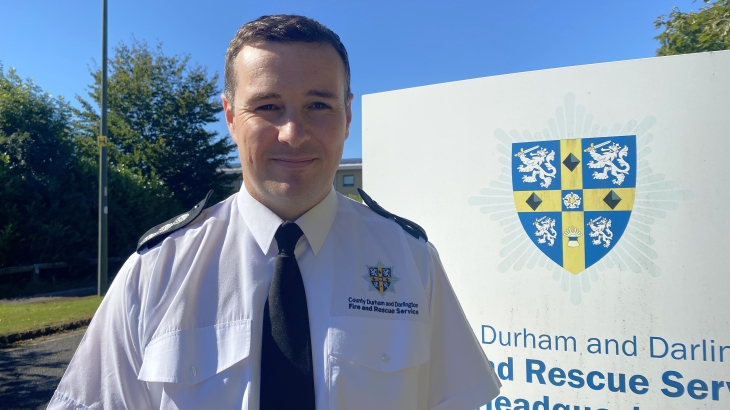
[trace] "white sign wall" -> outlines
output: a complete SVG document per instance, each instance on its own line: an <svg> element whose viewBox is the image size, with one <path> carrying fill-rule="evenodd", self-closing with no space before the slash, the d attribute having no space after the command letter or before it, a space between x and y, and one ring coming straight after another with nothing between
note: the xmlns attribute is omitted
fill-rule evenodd
<svg viewBox="0 0 730 410"><path fill-rule="evenodd" d="M490 77L363 96L363 125L364 189L386 209L423 225L437 249L476 335L502 378L502 394L486 408L518 410L593 409L730 409L730 160L730 51L582 66Z"/></svg>

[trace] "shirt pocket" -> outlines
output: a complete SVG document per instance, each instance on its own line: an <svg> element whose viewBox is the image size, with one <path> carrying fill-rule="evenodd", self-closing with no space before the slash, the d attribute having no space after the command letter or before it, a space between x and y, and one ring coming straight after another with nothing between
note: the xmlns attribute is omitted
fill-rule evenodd
<svg viewBox="0 0 730 410"><path fill-rule="evenodd" d="M330 409L395 409L399 410L420 409L427 399L428 373L427 363L430 356L430 325L418 321L378 319L357 317L335 317L330 319L329 338L328 373Z"/></svg>
<svg viewBox="0 0 730 410"><path fill-rule="evenodd" d="M168 333L153 340L145 349L141 368L138 375L139 380L150 382L153 403L159 403L159 409L248 408L245 390L250 381L250 370L251 320L246 319L200 328L176 331Z"/></svg>

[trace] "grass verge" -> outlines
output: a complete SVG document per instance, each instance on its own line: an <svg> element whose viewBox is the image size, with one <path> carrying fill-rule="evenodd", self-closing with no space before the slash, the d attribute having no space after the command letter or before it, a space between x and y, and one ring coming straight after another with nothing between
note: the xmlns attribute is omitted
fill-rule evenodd
<svg viewBox="0 0 730 410"><path fill-rule="evenodd" d="M94 286L97 284L96 273L92 276L90 275L83 279L61 280L54 282L47 280L49 278L41 277L41 282L35 283L31 283L29 278L15 278L8 282L0 283L0 299L10 299L24 297L31 297L35 295L47 293ZM42 270L40 274L45 274ZM7 276L3 280L4 282L7 278Z"/></svg>
<svg viewBox="0 0 730 410"><path fill-rule="evenodd" d="M19 333L86 319L93 316L100 304L103 298L96 296L89 296L54 301L24 304L0 304L0 335Z"/></svg>

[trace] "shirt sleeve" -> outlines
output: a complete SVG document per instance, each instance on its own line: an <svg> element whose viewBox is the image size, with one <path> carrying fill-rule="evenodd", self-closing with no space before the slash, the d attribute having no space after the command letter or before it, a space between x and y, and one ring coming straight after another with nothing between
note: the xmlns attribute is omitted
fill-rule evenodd
<svg viewBox="0 0 730 410"><path fill-rule="evenodd" d="M136 336L138 311L139 304L135 302L142 257L135 254L129 258L115 278L89 326L48 406L49 410L143 409L151 408L146 382L138 380L137 376L142 360L139 343Z"/></svg>
<svg viewBox="0 0 730 410"><path fill-rule="evenodd" d="M431 292L431 332L430 341L431 345L429 397L429 408L436 410L467 410L476 409L488 403L499 394L501 384L466 318L446 275L442 264L434 247L428 242L429 252L434 265L428 268L433 270Z"/></svg>

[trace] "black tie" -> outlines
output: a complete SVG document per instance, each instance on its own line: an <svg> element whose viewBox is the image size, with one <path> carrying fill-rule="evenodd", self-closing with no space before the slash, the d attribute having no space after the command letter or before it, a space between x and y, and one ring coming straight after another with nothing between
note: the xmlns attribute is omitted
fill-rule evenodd
<svg viewBox="0 0 730 410"><path fill-rule="evenodd" d="M287 221L280 226L275 235L279 250L275 260L274 272L267 302L264 307L261 365L260 410L283 410L288 409L315 410L315 398L311 343L306 295L300 270L294 254L296 243L303 233L296 223Z"/></svg>

